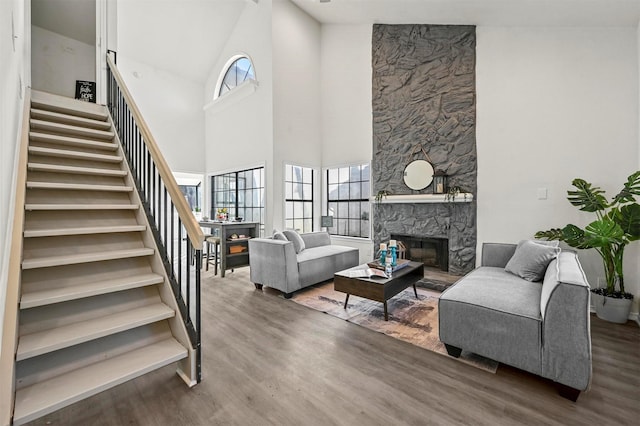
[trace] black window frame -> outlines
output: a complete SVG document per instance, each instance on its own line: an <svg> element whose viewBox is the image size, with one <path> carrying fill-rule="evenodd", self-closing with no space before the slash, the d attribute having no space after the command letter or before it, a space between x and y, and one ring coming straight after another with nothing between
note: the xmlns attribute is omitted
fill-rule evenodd
<svg viewBox="0 0 640 426"><path fill-rule="evenodd" d="M369 163L361 163L341 167L327 168L325 176L326 188L326 211L328 216L333 216L333 226L326 229L330 235L367 239L371 238L371 203L370 199L371 185L371 167ZM359 168L359 179L352 179L353 168ZM358 218L351 217L351 213L357 209ZM342 181L340 179L344 178L344 169L347 169L347 179ZM362 174L366 169L366 180ZM331 174L337 174L337 178ZM356 187L360 190L355 191Z"/></svg>
<svg viewBox="0 0 640 426"><path fill-rule="evenodd" d="M228 216L231 219L238 217L239 211L244 221L260 222L260 233L264 236L265 218L265 166L261 166L217 175L212 175L210 180L211 184L211 196L210 217L215 220L217 216L217 210L221 208L227 208ZM260 181L257 185L253 186L254 179L251 179L251 186L247 186L247 174L251 173L255 178L255 171L258 171ZM256 196L254 197L256 190L258 194L259 205L255 205ZM251 210L251 217L248 217L247 210ZM258 218L256 221L256 210ZM251 203L247 202L251 199Z"/></svg>
<svg viewBox="0 0 640 426"><path fill-rule="evenodd" d="M315 176L314 169L311 167L300 166L291 164L285 164L285 176L284 181L285 185L284 196L285 204L284 217L285 229L294 229L299 232L312 232L314 228L314 196ZM296 168L301 170L301 181L293 181ZM301 190L296 192L301 195L297 197L294 188L297 184ZM297 221L302 221L302 229L295 226ZM302 211L302 215L300 218L295 214L298 209ZM306 171L308 171L310 180L307 181ZM291 205L291 212L292 216L289 216L289 205ZM309 211L311 215L306 215L305 210ZM310 199L306 197L306 194L310 195ZM292 179L287 179L290 174Z"/></svg>

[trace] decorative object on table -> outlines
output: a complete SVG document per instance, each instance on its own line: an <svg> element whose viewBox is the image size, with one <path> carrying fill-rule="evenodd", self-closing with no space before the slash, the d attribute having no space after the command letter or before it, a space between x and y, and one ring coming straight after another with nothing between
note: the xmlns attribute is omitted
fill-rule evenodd
<svg viewBox="0 0 640 426"><path fill-rule="evenodd" d="M217 219L221 221L226 221L228 218L228 212L227 208L221 208L217 209Z"/></svg>
<svg viewBox="0 0 640 426"><path fill-rule="evenodd" d="M383 267L385 264L385 260L387 253L387 246L385 243L381 243L379 253L380 253L379 260L380 263Z"/></svg>
<svg viewBox="0 0 640 426"><path fill-rule="evenodd" d="M431 160L421 144L416 144L410 153L408 160L410 160L404 170L403 179L406 186L413 190L421 190L429 186L433 182L434 171ZM412 159L415 154L420 152L424 155L425 159L412 160Z"/></svg>
<svg viewBox="0 0 640 426"><path fill-rule="evenodd" d="M392 266L392 272L396 272L398 270L403 268L404 267L409 265L410 261L406 259L399 259L398 258L396 266ZM386 265L384 261L375 260L366 264L369 266L369 267L384 270Z"/></svg>
<svg viewBox="0 0 640 426"><path fill-rule="evenodd" d="M439 169L434 172L433 177L433 194L445 194L448 190L448 175L442 170Z"/></svg>
<svg viewBox="0 0 640 426"><path fill-rule="evenodd" d="M394 267L397 265L397 245L396 240L390 240L389 243L389 249L391 257L391 266Z"/></svg>
<svg viewBox="0 0 640 426"><path fill-rule="evenodd" d="M633 300L633 295L625 291L624 285L623 264L625 247L630 243L640 239L640 206L634 197L640 195L640 170L629 176L622 189L610 202L605 198L603 190L580 178L573 179L572 184L577 190L568 191L568 199L571 204L586 212L595 213L596 219L583 229L573 224L568 224L563 229L555 228L545 231L540 231L535 234L535 238L563 241L572 247L583 249L595 249L602 258L605 275L606 287L593 289L596 311L598 318L617 323L623 323L627 321Z"/></svg>

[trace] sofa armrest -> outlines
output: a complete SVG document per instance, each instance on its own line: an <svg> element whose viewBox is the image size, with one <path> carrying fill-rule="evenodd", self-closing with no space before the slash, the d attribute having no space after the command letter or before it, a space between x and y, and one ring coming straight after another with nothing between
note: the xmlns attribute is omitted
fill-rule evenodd
<svg viewBox="0 0 640 426"><path fill-rule="evenodd" d="M262 284L282 291L286 293L290 293L300 288L299 281L297 258L294 247L292 242L262 238L254 238L249 240L250 281L256 284Z"/></svg>
<svg viewBox="0 0 640 426"><path fill-rule="evenodd" d="M319 231L315 232L312 232L300 234L300 235L303 240L305 244L305 248L312 248L314 247L330 245L331 241L330 237L328 233L323 231Z"/></svg>
<svg viewBox="0 0 640 426"><path fill-rule="evenodd" d="M547 378L579 390L586 390L590 383L592 370L590 324L590 288L576 254L563 251L548 267L543 283L541 299L542 329L542 374Z"/></svg>
<svg viewBox="0 0 640 426"><path fill-rule="evenodd" d="M504 268L515 252L517 246L516 244L494 243L483 243L482 250L481 266L499 267Z"/></svg>

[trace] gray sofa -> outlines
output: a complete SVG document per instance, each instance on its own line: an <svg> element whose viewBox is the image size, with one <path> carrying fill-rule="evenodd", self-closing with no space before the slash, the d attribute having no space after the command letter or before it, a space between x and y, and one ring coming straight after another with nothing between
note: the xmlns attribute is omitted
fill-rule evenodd
<svg viewBox="0 0 640 426"><path fill-rule="evenodd" d="M439 300L439 326L440 340L445 344L450 355L458 357L463 349L541 376L556 382L561 396L575 401L581 391L588 389L592 374L589 306L590 289L575 252L563 251L548 265L542 282L530 282L504 270L515 251L517 245L489 243L483 245L481 266L461 279L442 294Z"/></svg>
<svg viewBox="0 0 640 426"><path fill-rule="evenodd" d="M257 288L261 289L263 285L277 289L284 293L285 298L290 298L293 292L302 288L333 278L334 273L354 266L359 265L359 250L355 248L331 244L331 240L328 232L313 232L299 234L304 242L304 249L297 253L293 242L279 240L271 238L256 238L249 240L249 246L250 278Z"/></svg>

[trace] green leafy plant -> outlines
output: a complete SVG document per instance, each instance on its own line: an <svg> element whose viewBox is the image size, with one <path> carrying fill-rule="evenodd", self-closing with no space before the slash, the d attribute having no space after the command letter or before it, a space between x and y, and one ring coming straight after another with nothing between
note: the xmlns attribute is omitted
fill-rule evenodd
<svg viewBox="0 0 640 426"><path fill-rule="evenodd" d="M452 186L447 189L447 191L445 195L445 201L452 202L454 202L456 198L457 197L461 194L464 194L464 198L466 201L467 197L467 193L462 187L458 186Z"/></svg>
<svg viewBox="0 0 640 426"><path fill-rule="evenodd" d="M535 238L565 241L569 246L581 249L594 249L602 256L605 274L606 288L593 290L597 293L612 297L630 299L634 296L625 292L624 285L623 262L625 248L629 243L640 239L640 206L636 201L635 197L640 195L640 170L629 176L622 189L609 203L602 189L582 179L574 179L571 184L577 189L568 191L568 199L571 204L586 212L595 213L596 219L583 229L570 223L563 228L556 228L545 231L540 231L535 234Z"/></svg>
<svg viewBox="0 0 640 426"><path fill-rule="evenodd" d="M390 191L385 190L381 190L377 192L375 196L375 200L378 204L379 203L381 202L383 198L385 198L389 195L391 195Z"/></svg>

